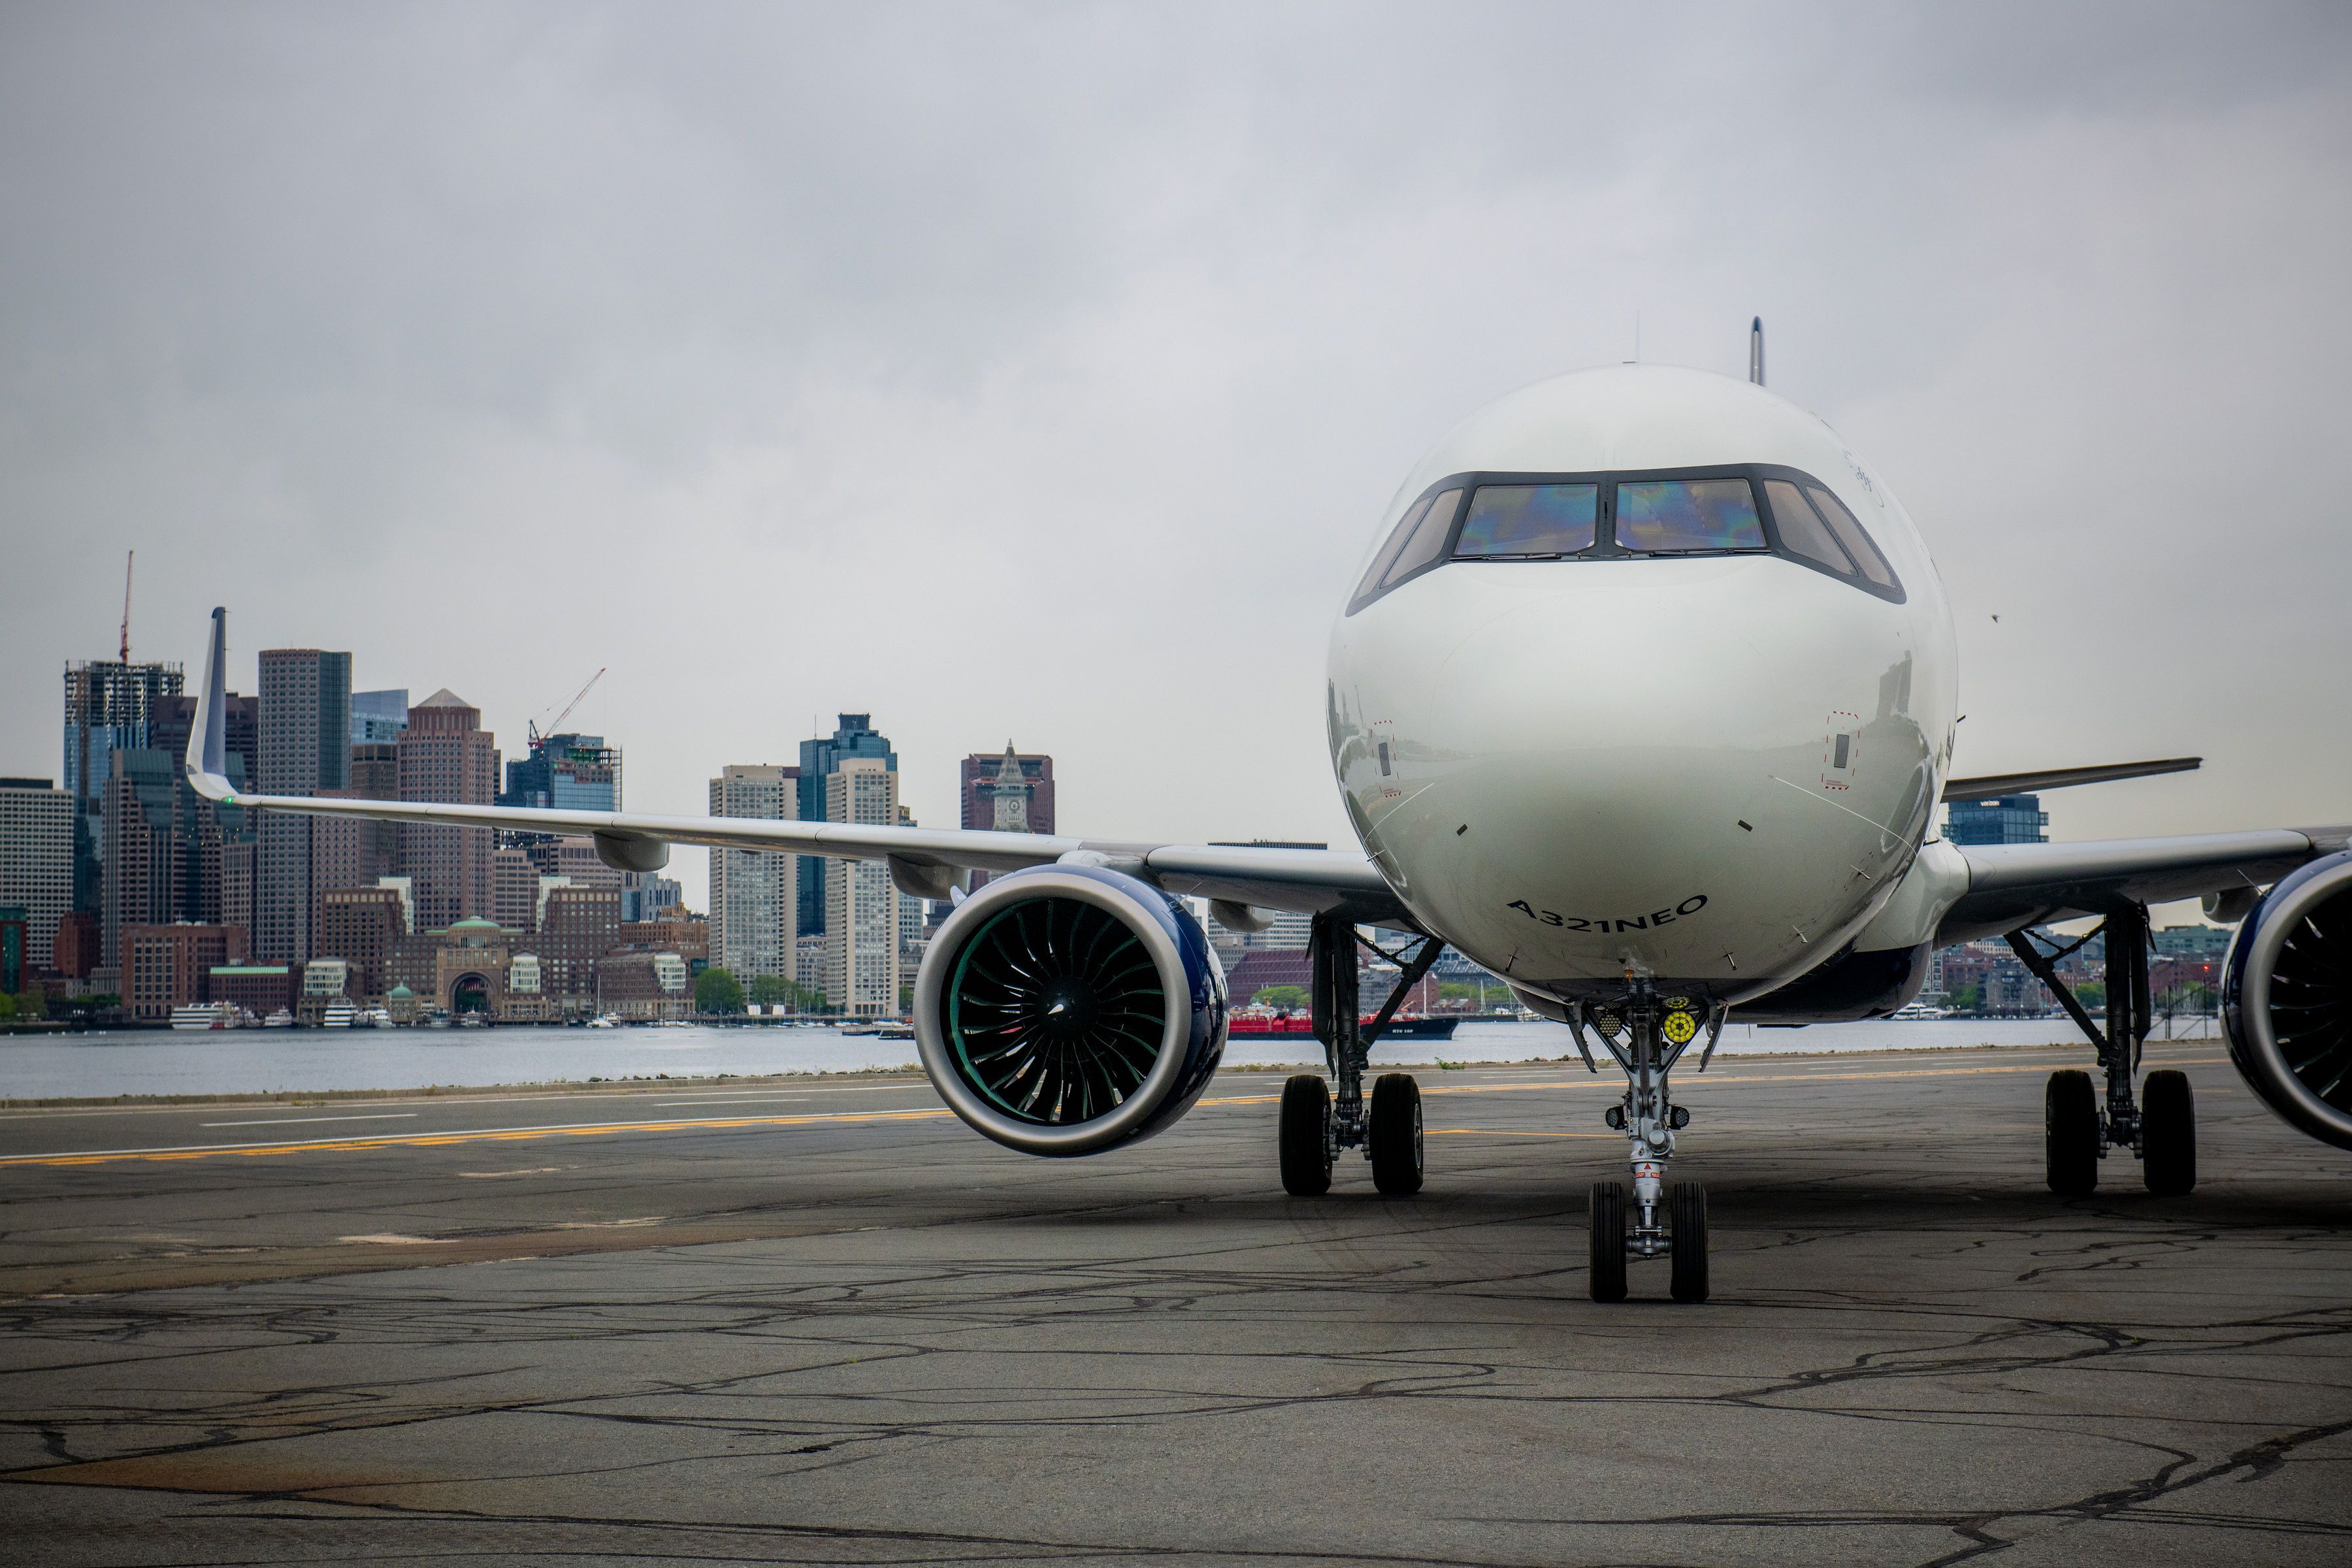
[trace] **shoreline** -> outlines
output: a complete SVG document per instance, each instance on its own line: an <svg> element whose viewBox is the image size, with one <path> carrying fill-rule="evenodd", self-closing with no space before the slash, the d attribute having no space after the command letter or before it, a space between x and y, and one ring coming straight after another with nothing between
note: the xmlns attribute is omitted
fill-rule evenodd
<svg viewBox="0 0 2352 1568"><path fill-rule="evenodd" d="M0 1099L0 1112L52 1110L130 1110L209 1105L313 1105L417 1098L457 1100L509 1097L519 1094L569 1095L625 1094L660 1085L725 1084L732 1088L828 1080L921 1078L919 1065L909 1063L891 1067L797 1070L766 1074L715 1073L665 1073L567 1079L526 1080L489 1085L434 1085L330 1089ZM1885 1047L1744 1052L1717 1058L1724 1062L1802 1058L1851 1060L1876 1056L1913 1056L1981 1051L2013 1052L2089 1050L2088 1042L2000 1043L1987 1042ZM1570 1068L1582 1069L1582 1061L1573 1054L1512 1061L1382 1061L1381 1069L1436 1072ZM1299 1063L1231 1063L1220 1067L1219 1074L1286 1074L1302 1069ZM2223 1046L2218 1038L2151 1039L2150 1045Z"/></svg>

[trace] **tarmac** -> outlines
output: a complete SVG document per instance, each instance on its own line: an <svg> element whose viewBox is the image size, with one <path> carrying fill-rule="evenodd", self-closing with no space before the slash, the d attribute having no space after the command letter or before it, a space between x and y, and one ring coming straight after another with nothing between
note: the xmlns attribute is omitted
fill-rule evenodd
<svg viewBox="0 0 2352 1568"><path fill-rule="evenodd" d="M1670 1304L1664 1264L1636 1264L1631 1301L1604 1308L1584 1295L1584 1190L1623 1171L1624 1142L1600 1121L1619 1083L1572 1065L1425 1072L1429 1184L1414 1198L1381 1199L1352 1158L1327 1198L1286 1198L1275 1176L1275 1073L1225 1073L1185 1122L1143 1145L1087 1161L1025 1159L971 1135L917 1079L712 1080L478 1093L0 1111L0 1559L48 1563L496 1562L1308 1564L2343 1563L2352 1558L2352 1155L2304 1140L2263 1111L2209 1042L2150 1048L2191 1075L2200 1116L2203 1184L2188 1199L2150 1198L2127 1152L2109 1157L2095 1197L2060 1201L2041 1182L2042 1079L2088 1051L1991 1050L1723 1059L1676 1084L1693 1116L1675 1173L1709 1184L1715 1300Z"/></svg>

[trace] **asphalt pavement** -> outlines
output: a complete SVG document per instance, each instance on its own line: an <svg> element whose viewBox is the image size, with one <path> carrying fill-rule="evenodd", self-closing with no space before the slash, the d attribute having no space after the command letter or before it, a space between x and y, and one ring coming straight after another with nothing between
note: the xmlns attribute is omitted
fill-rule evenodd
<svg viewBox="0 0 2352 1568"><path fill-rule="evenodd" d="M1571 1065L1426 1072L1429 1185L1412 1199L1381 1199L1354 1160L1325 1199L1286 1198L1274 1176L1274 1073L1226 1073L1185 1122L1141 1146L1087 1161L1030 1160L970 1135L917 1079L774 1079L0 1111L0 1558L50 1563L374 1562L1319 1563L2339 1563L2352 1557L2352 1156L2301 1139L2262 1110L2210 1043L2152 1048L2150 1065L2185 1065L2199 1093L2204 1182L2188 1199L2150 1198L2127 1153L2107 1160L2097 1196L2062 1202L2041 1184L2042 1079L2088 1053L2000 1050L1723 1060L1677 1084L1694 1116L1675 1173L1710 1185L1715 1300L1670 1304L1664 1263L1634 1266L1632 1301L1598 1307L1583 1292L1584 1189L1622 1171L1624 1143L1600 1122L1617 1086Z"/></svg>

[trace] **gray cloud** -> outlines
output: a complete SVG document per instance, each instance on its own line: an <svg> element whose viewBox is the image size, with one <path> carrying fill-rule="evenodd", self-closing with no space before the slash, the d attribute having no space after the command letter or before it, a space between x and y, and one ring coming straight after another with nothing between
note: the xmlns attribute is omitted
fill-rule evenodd
<svg viewBox="0 0 2352 1568"><path fill-rule="evenodd" d="M1346 836L1321 754L1318 670L1327 622L1382 501L1424 446L1471 407L1542 374L1629 355L1638 311L1644 356L1738 372L1750 312L1770 322L1775 387L1824 415L1890 479L1931 537L1963 617L1969 770L2204 750L2209 773L2058 801L2068 837L2343 817L2346 514L2333 467L2352 328L2339 260L2352 237L2347 19L2339 8L1446 7L17 7L0 14L0 530L13 594L0 633L0 772L54 771L58 661L110 650L121 549L142 551L137 650L194 659L205 606L231 604L243 681L260 646L352 647L362 685L454 686L508 739L601 664L614 667L588 714L628 748L631 804L693 810L718 763L788 758L814 715L868 708L898 742L918 813L950 818L953 758L1013 737L1061 757L1067 824L1118 834Z"/></svg>

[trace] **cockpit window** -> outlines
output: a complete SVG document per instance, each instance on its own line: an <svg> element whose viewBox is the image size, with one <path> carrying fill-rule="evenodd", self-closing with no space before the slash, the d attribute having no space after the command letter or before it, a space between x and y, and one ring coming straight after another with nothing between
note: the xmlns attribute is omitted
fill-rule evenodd
<svg viewBox="0 0 2352 1568"><path fill-rule="evenodd" d="M1391 586L1436 561L1443 553L1451 531L1461 491L1456 489L1444 491L1433 500L1424 517L1407 538L1393 564L1381 576L1381 586Z"/></svg>
<svg viewBox="0 0 2352 1568"><path fill-rule="evenodd" d="M1616 542L1622 548L1645 552L1676 552L1766 549L1767 542L1750 486L1746 479L1703 479L1622 483L1616 489Z"/></svg>
<svg viewBox="0 0 2352 1568"><path fill-rule="evenodd" d="M1424 497L1407 510L1372 560L1357 589L1355 598L1360 603L1367 599L1378 590L1389 568L1428 512L1434 498Z"/></svg>
<svg viewBox="0 0 2352 1568"><path fill-rule="evenodd" d="M1453 553L1456 558L1550 557L1578 553L1591 548L1596 537L1599 488L1597 484L1560 484L1557 485L1486 485L1477 489Z"/></svg>
<svg viewBox="0 0 2352 1568"><path fill-rule="evenodd" d="M1860 523L1832 492L1816 483L1804 486L1805 492L1871 582L1885 588L1893 588L1896 582L1891 568Z"/></svg>
<svg viewBox="0 0 2352 1568"><path fill-rule="evenodd" d="M1404 511L1368 568L1347 611L1351 615L1409 581L1454 563L1469 570L1481 562L1507 570L1542 570L1546 562L1598 571L1660 557L1769 552L1898 605L1906 597L1895 573L1855 516L1817 478L1792 468L1762 464L1728 464L1675 469L1566 473L1475 472L1443 478Z"/></svg>
<svg viewBox="0 0 2352 1568"><path fill-rule="evenodd" d="M1764 486L1783 547L1790 552L1818 563L1842 575L1854 575L1854 569L1846 553L1794 483L1785 479L1767 479Z"/></svg>

